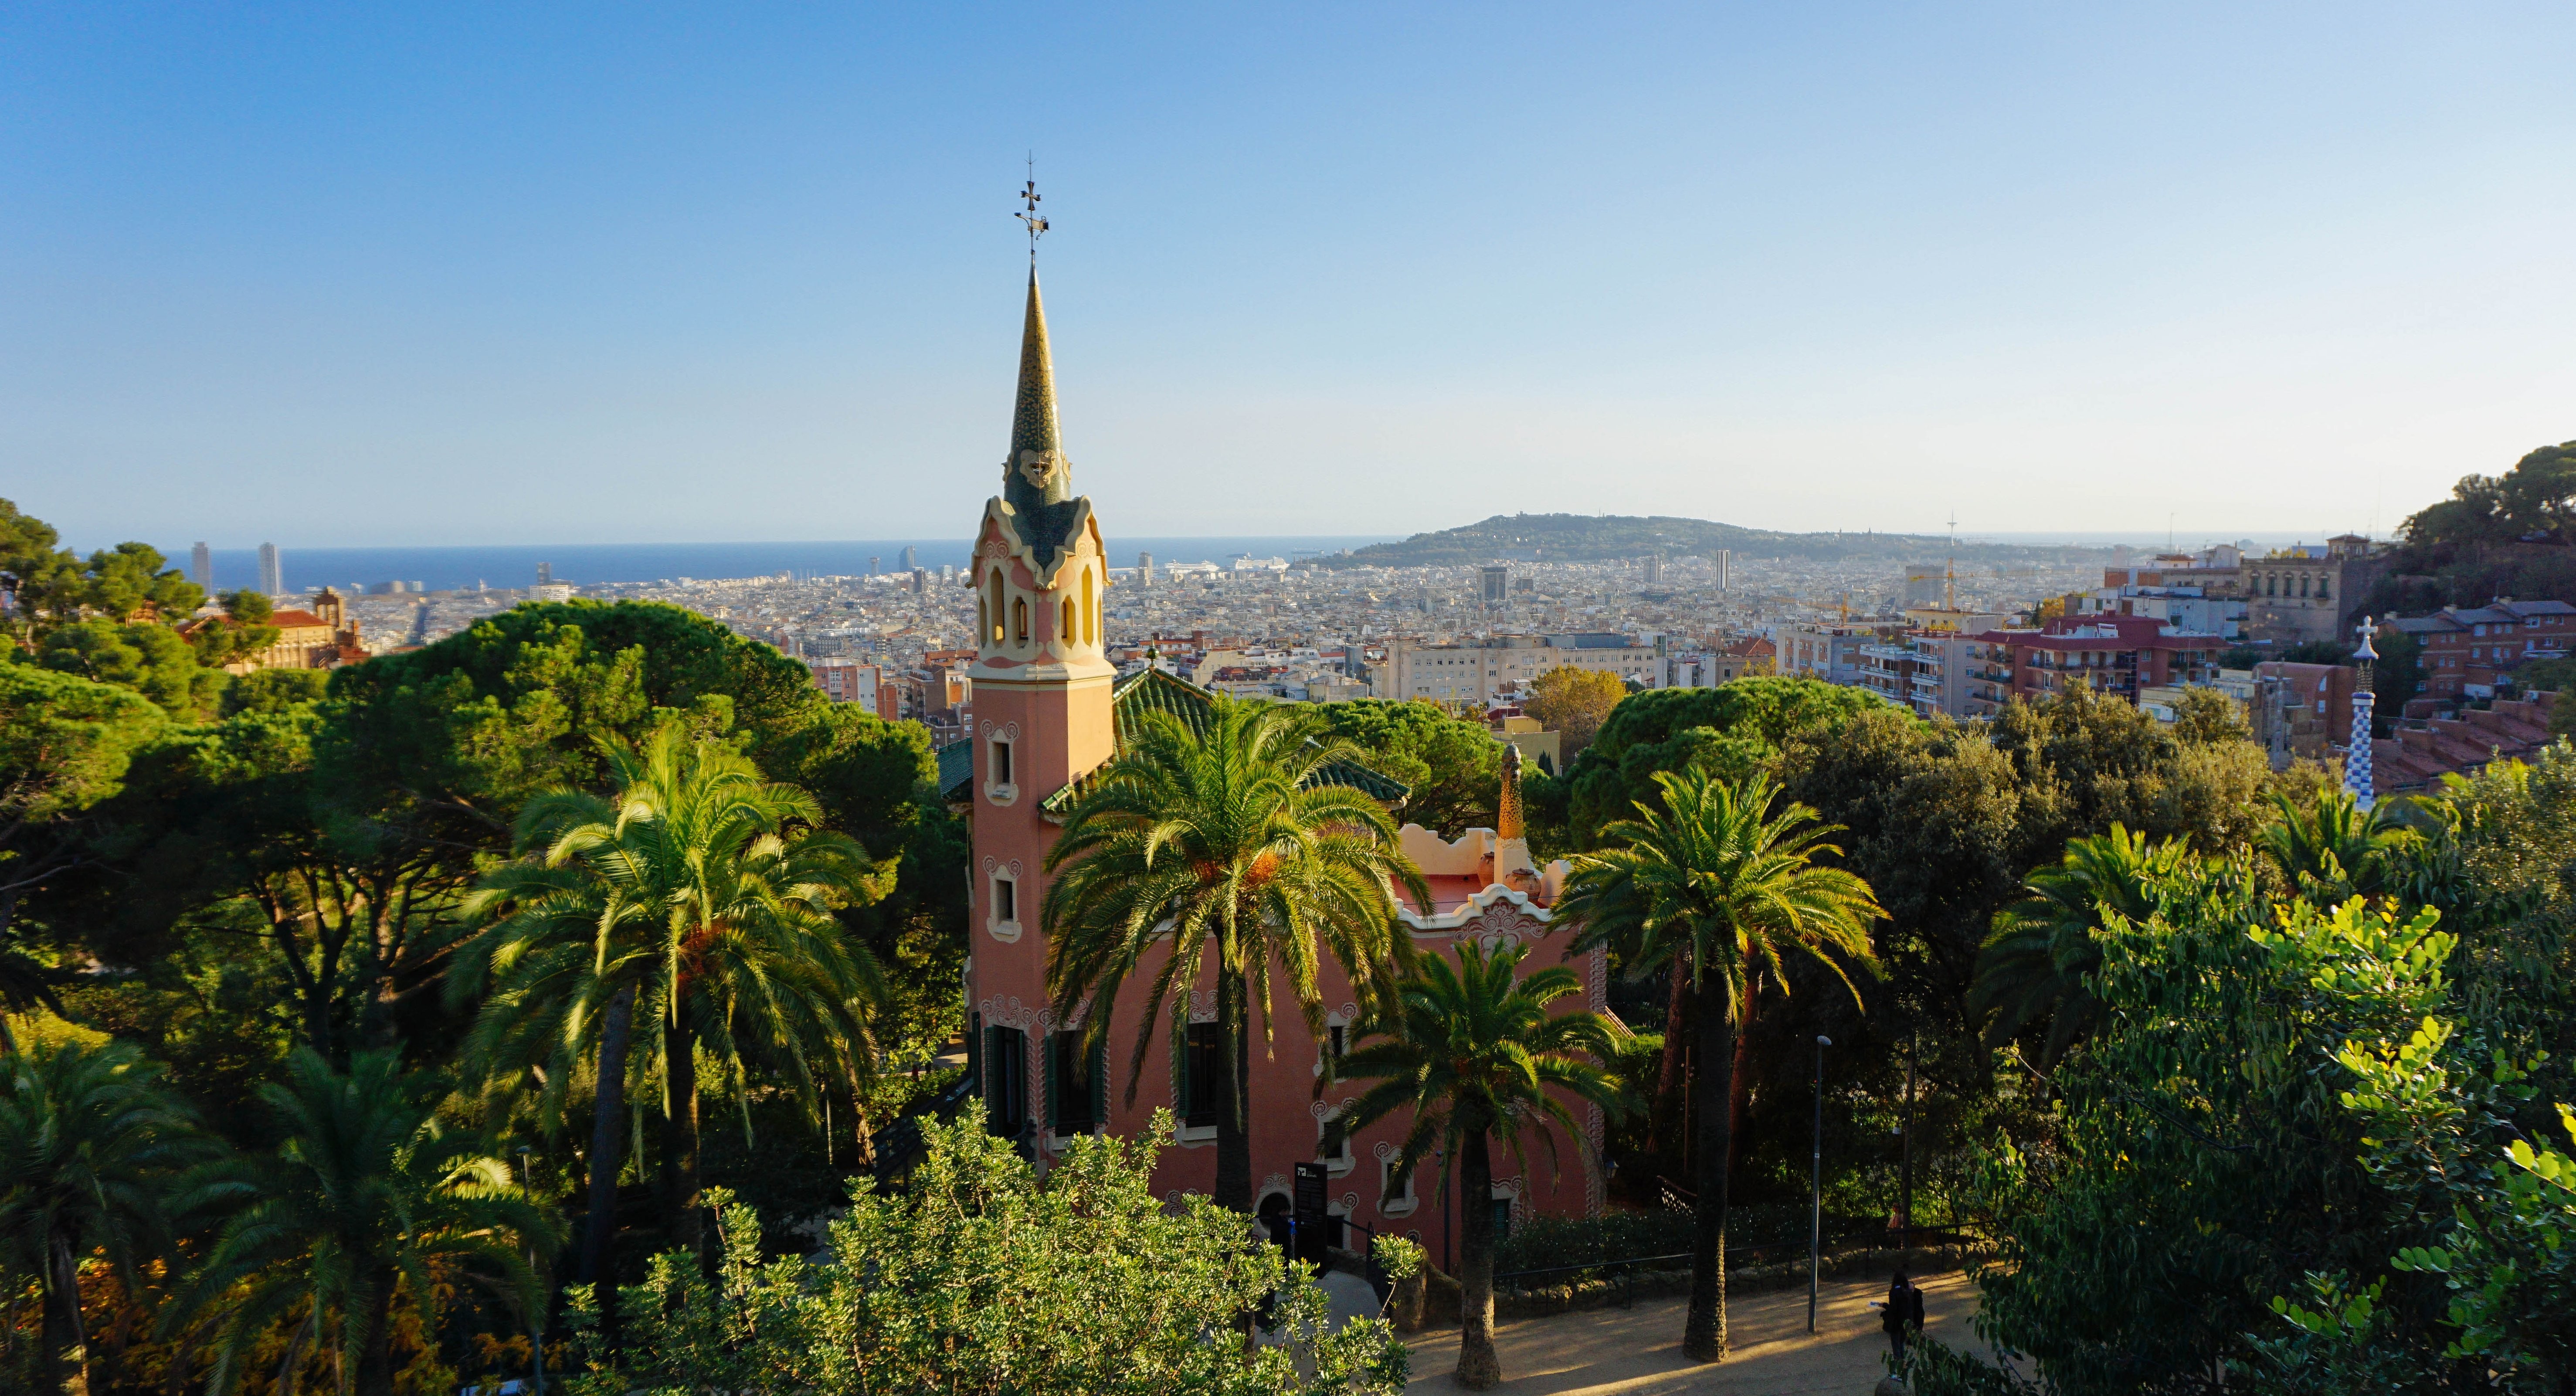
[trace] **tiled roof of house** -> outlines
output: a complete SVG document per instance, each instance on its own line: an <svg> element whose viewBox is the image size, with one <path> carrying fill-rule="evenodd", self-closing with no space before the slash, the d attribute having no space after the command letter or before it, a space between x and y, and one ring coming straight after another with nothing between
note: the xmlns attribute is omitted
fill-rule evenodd
<svg viewBox="0 0 2576 1396"><path fill-rule="evenodd" d="M973 773L972 739L962 739L939 746L934 753L937 764L937 783L943 799L950 801L963 801L970 798Z"/></svg>

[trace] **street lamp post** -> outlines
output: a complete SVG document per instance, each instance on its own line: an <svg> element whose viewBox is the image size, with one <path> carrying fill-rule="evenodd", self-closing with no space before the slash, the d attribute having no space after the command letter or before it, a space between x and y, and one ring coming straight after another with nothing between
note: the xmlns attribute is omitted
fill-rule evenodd
<svg viewBox="0 0 2576 1396"><path fill-rule="evenodd" d="M1900 1212L1900 1250L1909 1253L1903 1263L1910 1261L1913 1176L1912 1129L1915 1122L1916 1078L1916 1058L1910 1044L1907 1055L1907 1080L1902 1145Z"/></svg>
<svg viewBox="0 0 2576 1396"><path fill-rule="evenodd" d="M1820 1034L1815 1038L1816 1052L1814 1114L1811 1186L1811 1236L1810 1279L1807 1327L1810 1334L1816 1331L1821 1249L1821 1139L1823 1071L1824 1049L1832 1045L1830 1037Z"/></svg>
<svg viewBox="0 0 2576 1396"><path fill-rule="evenodd" d="M541 1294L536 1312L531 1315L530 1326L532 1357L532 1396L544 1396L545 1384L543 1334L549 1297ZM532 1172L529 1146L521 1145L516 1149L519 1159L523 1189L529 1189ZM532 1239L527 1248L527 1260L533 1272L537 1255Z"/></svg>

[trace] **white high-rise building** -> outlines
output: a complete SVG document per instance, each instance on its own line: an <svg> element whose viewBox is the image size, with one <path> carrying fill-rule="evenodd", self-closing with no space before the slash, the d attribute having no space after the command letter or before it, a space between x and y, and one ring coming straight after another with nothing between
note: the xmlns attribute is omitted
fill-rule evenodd
<svg viewBox="0 0 2576 1396"><path fill-rule="evenodd" d="M280 553L275 543L263 542L259 548L259 585L262 592L269 595L282 595L284 591Z"/></svg>
<svg viewBox="0 0 2576 1396"><path fill-rule="evenodd" d="M201 590L211 593L213 589L210 548L206 542L200 541L192 546L190 573L191 579Z"/></svg>

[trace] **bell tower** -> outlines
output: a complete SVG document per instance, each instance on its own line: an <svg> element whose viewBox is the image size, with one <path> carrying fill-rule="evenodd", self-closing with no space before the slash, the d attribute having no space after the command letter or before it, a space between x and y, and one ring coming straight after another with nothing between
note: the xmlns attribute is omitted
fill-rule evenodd
<svg viewBox="0 0 2576 1396"><path fill-rule="evenodd" d="M1006 1135L1039 1138L1049 1032L1057 1026L1046 1009L1043 864L1059 828L1040 803L1111 758L1115 744L1111 697L1116 674L1101 644L1108 557L1088 498L1074 495L1060 438L1047 330L1033 258L1027 293L1015 410L1000 492L985 504L966 581L975 594L977 657L967 671L972 691L974 772L968 1009L989 1126Z"/></svg>

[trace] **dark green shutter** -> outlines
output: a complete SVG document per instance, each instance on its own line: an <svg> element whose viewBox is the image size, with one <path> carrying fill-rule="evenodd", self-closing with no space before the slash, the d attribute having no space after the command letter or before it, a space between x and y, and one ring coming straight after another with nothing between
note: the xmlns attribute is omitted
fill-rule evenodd
<svg viewBox="0 0 2576 1396"><path fill-rule="evenodd" d="M1097 1127L1106 1127L1109 1122L1107 1084L1108 1072L1108 1056L1105 1035L1102 1040L1093 1045L1089 1062L1089 1079L1092 1122Z"/></svg>
<svg viewBox="0 0 2576 1396"><path fill-rule="evenodd" d="M1044 1052L1045 1078L1045 1118L1050 1132L1062 1134L1064 1084L1061 1080L1060 1060L1062 1044L1058 1035L1048 1034Z"/></svg>
<svg viewBox="0 0 2576 1396"><path fill-rule="evenodd" d="M1192 1099L1190 1064L1193 1056L1186 1027L1175 1048L1174 1076L1175 1082L1175 1112L1182 1127L1188 1125Z"/></svg>

